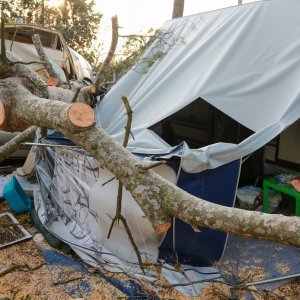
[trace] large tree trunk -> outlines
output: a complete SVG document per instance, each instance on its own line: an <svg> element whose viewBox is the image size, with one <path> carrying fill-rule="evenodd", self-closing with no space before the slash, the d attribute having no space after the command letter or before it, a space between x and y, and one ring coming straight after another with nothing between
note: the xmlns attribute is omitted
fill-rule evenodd
<svg viewBox="0 0 300 300"><path fill-rule="evenodd" d="M170 227L170 218L174 216L193 226L202 226L246 236L250 235L258 238L287 243L293 245L300 246L300 218L266 214L221 206L195 197L182 190L163 179L153 171L148 169L126 149L114 141L111 137L106 134L102 128L94 124L92 111L83 103L79 112L74 105L47 99L43 99L33 95L23 86L21 80L14 78L8 78L0 81L0 97L1 103L0 107L2 111L0 123L3 129L15 130L30 125L35 125L55 129L61 132L78 146L86 150L98 160L102 166L114 173L128 191L130 191L136 201L143 210L157 232L163 232ZM75 110L75 120L70 112Z"/></svg>
<svg viewBox="0 0 300 300"><path fill-rule="evenodd" d="M173 7L172 19L181 17L183 16L184 8L184 0L174 0Z"/></svg>

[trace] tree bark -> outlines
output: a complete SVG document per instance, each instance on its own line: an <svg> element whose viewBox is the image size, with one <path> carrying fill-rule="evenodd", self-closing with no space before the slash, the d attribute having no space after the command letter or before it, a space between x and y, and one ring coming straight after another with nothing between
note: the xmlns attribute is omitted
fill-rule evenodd
<svg viewBox="0 0 300 300"><path fill-rule="evenodd" d="M0 97L3 109L4 121L2 121L4 128L18 129L20 123L27 125L31 124L58 130L80 147L86 150L98 160L101 166L106 168L113 172L141 207L157 232L163 232L170 227L170 217L176 217L193 226L203 226L244 236L248 236L300 246L300 218L254 212L218 205L193 196L173 185L159 176L152 170L145 170L142 163L138 160L126 149L118 144L97 125L85 127L85 130L80 130L69 121L68 114L70 105L52 100L42 99L33 95L16 79L11 78L0 81Z"/></svg>
<svg viewBox="0 0 300 300"><path fill-rule="evenodd" d="M0 125L3 130L10 131L20 131L31 125L36 125L47 128L53 128L53 124L57 125L60 131L63 128L73 131L76 131L88 128L94 126L94 111L88 106L80 103L68 104L67 103L40 98L30 93L28 89L23 86L20 79L12 78L7 78L7 79L0 81Z"/></svg>
<svg viewBox="0 0 300 300"><path fill-rule="evenodd" d="M26 84L27 88L30 88L31 92L40 97L47 98L49 97L48 93L47 84L43 81L39 75L30 68L27 66L21 63L15 63L18 62L22 62L22 59L13 53L8 51L6 53L8 59L12 65L10 68L12 74L9 74L11 77L13 73L19 77L23 78L27 81Z"/></svg>
<svg viewBox="0 0 300 300"><path fill-rule="evenodd" d="M58 86L60 82L60 80L59 76L55 70L54 69L52 63L49 58L44 49L42 43L38 34L34 34L32 37L32 40L35 46L37 52L42 62L43 60L45 63L46 70L49 76L48 84L51 86Z"/></svg>
<svg viewBox="0 0 300 300"><path fill-rule="evenodd" d="M99 91L103 83L102 80L104 78L102 78L107 69L108 68L115 53L118 42L118 30L119 26L118 25L118 21L117 16L113 16L111 19L112 23L112 39L109 51L96 76L95 83L96 90Z"/></svg>
<svg viewBox="0 0 300 300"><path fill-rule="evenodd" d="M4 161L7 158L18 149L19 145L22 143L33 139L37 128L36 126L32 126L20 133L8 142L2 146L0 148L0 162Z"/></svg>
<svg viewBox="0 0 300 300"><path fill-rule="evenodd" d="M52 100L39 98L33 95L24 87L19 79L13 78L9 78L4 80L0 81L0 112L2 107L3 113L0 114L0 126L2 130L13 131L17 131L31 124L46 128L58 130L71 140L78 141L77 137L84 140L78 145L96 157L102 166L108 168L119 178L125 177L136 173L136 170L142 170L142 164L131 155L128 157L128 152L123 146L116 143L101 128L91 121L91 113L93 110L87 105L81 103L69 104ZM171 226L170 218L165 216L158 202L154 195L150 198L144 197L139 197L138 202L157 232L163 232ZM79 119L89 119L88 126L79 128L78 123L74 124L69 116L70 108L73 106L84 105L89 113L85 116L81 108L78 114ZM114 165L113 161L118 161L122 166ZM81 132L82 128L86 130ZM128 168L122 165L124 163Z"/></svg>
<svg viewBox="0 0 300 300"><path fill-rule="evenodd" d="M238 5L242 5L243 3L243 1L242 0L238 0Z"/></svg>
<svg viewBox="0 0 300 300"><path fill-rule="evenodd" d="M184 8L184 0L174 0L173 7L172 19L181 17L183 16Z"/></svg>
<svg viewBox="0 0 300 300"><path fill-rule="evenodd" d="M73 90L66 89L58 87L49 86L47 89L48 93L48 97L47 98L51 99L68 103L71 103L74 97L75 93Z"/></svg>

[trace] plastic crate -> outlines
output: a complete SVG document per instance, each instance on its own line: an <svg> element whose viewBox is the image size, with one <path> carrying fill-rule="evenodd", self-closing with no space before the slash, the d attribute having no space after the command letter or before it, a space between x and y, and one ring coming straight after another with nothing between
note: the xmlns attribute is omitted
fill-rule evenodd
<svg viewBox="0 0 300 300"><path fill-rule="evenodd" d="M3 195L5 199L11 208L16 214L20 214L25 212L30 211L33 206L33 202L32 201L23 189L19 183L16 177L13 175L10 181L6 184L4 188Z"/></svg>

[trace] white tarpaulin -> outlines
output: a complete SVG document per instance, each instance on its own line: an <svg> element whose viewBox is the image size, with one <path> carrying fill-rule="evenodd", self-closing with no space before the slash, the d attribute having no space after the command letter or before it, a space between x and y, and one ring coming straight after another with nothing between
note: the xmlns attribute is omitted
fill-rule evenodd
<svg viewBox="0 0 300 300"><path fill-rule="evenodd" d="M269 0L205 13L173 20L166 22L162 28L162 39L158 39L144 55L151 58L154 53L160 53L159 57L150 68L145 62L141 62L126 74L111 90L97 108L97 118L106 131L118 140L122 142L126 120L126 114L121 102L121 96L127 96L134 114L132 127L135 139L129 142L132 148L159 149L168 147L163 141L147 128L174 113L200 97L256 133L239 145L219 143L196 151L187 150L183 157L183 166L187 172L195 172L214 167L251 153L262 146L299 118L300 114L300 87L299 83L300 73L300 0Z"/></svg>
<svg viewBox="0 0 300 300"><path fill-rule="evenodd" d="M30 44L7 40L6 41L6 49L11 49L12 52L26 62L36 61L40 61L40 58L33 44ZM60 50L54 49L47 47L43 47L52 63L52 65L62 80L66 81L65 74L62 67L67 67L68 56L66 52ZM74 49L69 48L73 61L75 67L75 71L78 79L81 80L85 77L91 78L92 69L90 65L80 54L73 50ZM45 71L42 64L32 64L30 65L42 78L47 79L48 75ZM70 69L67 68L67 71L70 72Z"/></svg>
<svg viewBox="0 0 300 300"><path fill-rule="evenodd" d="M145 285L161 276L165 277L171 284L194 281L209 280L221 276L216 268L181 265L180 271L159 258L159 248L165 236L156 233L141 209L134 200L128 191L123 188L122 205L122 213L130 229L131 234L144 262L148 262L144 272L139 268L137 257L124 226L121 222L115 222L110 238L108 236L113 217L116 213L118 182L108 170L100 168L98 162L80 149L41 147L39 151L39 162L36 169L41 190L34 192L35 207L42 223L46 229L63 241L70 245L73 250L88 264L105 271L123 274L131 274L131 278L139 279L139 283ZM158 174L176 185L177 177L174 170L165 164L154 169ZM198 295L205 284L196 284L178 289L183 293L192 296ZM162 265L161 273L157 272ZM127 289L133 289L132 285ZM153 289L153 285L148 287Z"/></svg>
<svg viewBox="0 0 300 300"><path fill-rule="evenodd" d="M42 159L37 166L37 171L42 193L42 197L39 203L36 203L37 210L42 221L48 229L65 241L80 248L93 252L93 256L97 255L111 264L118 263L125 266L129 262L131 267L137 261L136 254L125 230L121 223L116 222L109 239L108 235L113 218L116 212L118 184L118 180L113 178L113 174L106 169L99 168L98 162L83 151L71 151L67 149L53 149L49 147L46 152L41 151ZM148 220L129 192L124 187L122 201L122 214L126 219L133 238L144 260L155 263L158 257L158 248L164 236L156 233ZM176 185L176 174L171 167L165 165L153 168L158 174ZM48 168L53 165L53 169Z"/></svg>

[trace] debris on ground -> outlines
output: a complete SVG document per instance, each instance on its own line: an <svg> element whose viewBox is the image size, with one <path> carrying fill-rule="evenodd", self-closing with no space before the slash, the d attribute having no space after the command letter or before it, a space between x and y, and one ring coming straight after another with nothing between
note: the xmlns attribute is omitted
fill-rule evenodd
<svg viewBox="0 0 300 300"><path fill-rule="evenodd" d="M45 259L38 245L42 243L45 249L52 249L43 239L40 234L36 234L36 242L32 239L20 242L0 249L0 297L4 299L36 300L41 299L54 300L67 299L108 299L124 299L128 298L121 292L98 274L94 272L87 272L87 274L83 274L72 269L68 272L66 268L62 272L58 269L47 264ZM166 289L162 292L158 294L160 299L177 299L183 300L187 299L206 300L230 299L231 295L231 291L227 285L220 283L215 283L205 286L202 290L201 295L194 297L183 296L180 292L174 289ZM273 291L263 291L258 293L255 288L251 293L252 295L257 294L257 299L275 300L276 299L286 299L293 300L300 299L300 279L296 279L280 287ZM18 222L23 225L25 229L30 231L32 225L29 212L17 216ZM264 278L264 272L255 266L250 273L257 279ZM0 201L0 214L12 212L3 198ZM77 295L70 296L68 288L69 283L78 284ZM288 267L281 262L275 262L275 267L284 273L288 271ZM85 288L81 283L87 281L90 289L88 296L84 290L80 296L80 290ZM250 268L238 270L248 275ZM245 299L242 291L237 299ZM74 260L74 255L69 256ZM55 276L58 276L55 282ZM239 274L240 277L244 274Z"/></svg>

